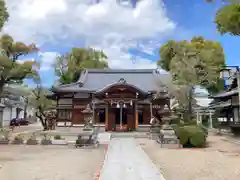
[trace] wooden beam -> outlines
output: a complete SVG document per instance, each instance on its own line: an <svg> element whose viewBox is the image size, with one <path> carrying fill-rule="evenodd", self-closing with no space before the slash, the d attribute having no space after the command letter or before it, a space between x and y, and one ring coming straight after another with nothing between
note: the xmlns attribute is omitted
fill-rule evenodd
<svg viewBox="0 0 240 180"><path fill-rule="evenodd" d="M138 114L137 102L135 105L135 129L139 128L138 127L138 123L139 119Z"/></svg>

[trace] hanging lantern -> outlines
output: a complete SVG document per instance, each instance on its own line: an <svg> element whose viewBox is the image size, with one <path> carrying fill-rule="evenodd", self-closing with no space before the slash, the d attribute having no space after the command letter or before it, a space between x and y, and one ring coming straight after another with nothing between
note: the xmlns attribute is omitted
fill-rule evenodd
<svg viewBox="0 0 240 180"><path fill-rule="evenodd" d="M120 108L120 106L118 102L116 107L119 108Z"/></svg>

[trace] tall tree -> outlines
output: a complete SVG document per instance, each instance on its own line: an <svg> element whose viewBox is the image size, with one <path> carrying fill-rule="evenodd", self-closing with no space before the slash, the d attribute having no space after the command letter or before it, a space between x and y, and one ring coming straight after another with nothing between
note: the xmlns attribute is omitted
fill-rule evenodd
<svg viewBox="0 0 240 180"><path fill-rule="evenodd" d="M222 34L229 33L232 35L240 36L240 3L231 3L224 6L217 11L215 18L215 22L217 26L217 30Z"/></svg>
<svg viewBox="0 0 240 180"><path fill-rule="evenodd" d="M200 85L212 90L208 87L216 87L219 82L219 72L222 66L225 65L225 61L223 49L219 43L217 42L206 40L202 37L193 37L191 41L170 41L168 42L160 48L160 59L157 64L163 69L171 73L174 83L180 85L186 85L188 88L188 100L189 104L188 108L190 117L192 111L192 97L195 85Z"/></svg>
<svg viewBox="0 0 240 180"><path fill-rule="evenodd" d="M0 56L0 95L2 94L3 88L5 84L20 83L26 78L29 78L36 75L37 73L36 68L35 70L36 62L32 61L18 61L20 57L38 51L38 49L35 44L33 44L27 45L22 42L15 42L11 36L7 35L4 35L0 37L0 41L2 52Z"/></svg>
<svg viewBox="0 0 240 180"><path fill-rule="evenodd" d="M5 22L8 20L9 16L5 3L5 1L4 0L0 0L0 32Z"/></svg>
<svg viewBox="0 0 240 180"><path fill-rule="evenodd" d="M175 83L171 80L167 78L164 78L160 80L162 82L159 84L163 84L166 88L167 86L167 90L170 96L172 101L171 102L170 107L171 109L176 108L176 109L181 111L182 114L183 112L183 118L186 119L188 118L189 108L188 110L189 102L189 93L188 86L184 85L173 84ZM197 102L195 98L191 98L191 104L196 106Z"/></svg>
<svg viewBox="0 0 240 180"><path fill-rule="evenodd" d="M160 56L160 60L157 62L160 67L168 72L172 73L173 77L173 81L179 84L186 84L184 83L192 84L201 85L207 88L214 86L218 87L219 79L219 72L221 68L225 65L225 58L223 49L220 43L214 41L206 40L201 36L199 37L193 37L191 41L169 41L161 47L159 52Z"/></svg>
<svg viewBox="0 0 240 180"><path fill-rule="evenodd" d="M215 17L215 21L214 21L216 24L218 32L219 32L222 34L224 34L228 33L235 36L239 36L240 34L240 2L237 0L221 0L225 2L226 2L217 12ZM206 0L204 1L212 3L216 0Z"/></svg>
<svg viewBox="0 0 240 180"><path fill-rule="evenodd" d="M31 99L32 104L33 104L36 109L36 116L40 121L42 125L44 130L48 130L49 126L48 125L48 120L47 118L49 110L52 110L53 107L56 107L55 101L51 100L46 98L47 95L50 91L46 88L42 86L41 81L39 77L36 77L34 80L36 84L35 90L34 88L32 92L33 94L33 95Z"/></svg>
<svg viewBox="0 0 240 180"><path fill-rule="evenodd" d="M107 68L108 66L107 61L107 57L104 53L103 51L99 51L91 48L73 48L70 53L57 57L57 60L55 64L55 70L56 74L59 78L59 82L62 84L68 84L77 81L77 79L81 71L85 68Z"/></svg>

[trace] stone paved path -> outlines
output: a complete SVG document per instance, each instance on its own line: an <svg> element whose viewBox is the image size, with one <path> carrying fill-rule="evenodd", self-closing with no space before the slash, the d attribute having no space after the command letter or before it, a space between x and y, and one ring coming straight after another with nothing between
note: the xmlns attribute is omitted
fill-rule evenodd
<svg viewBox="0 0 240 180"><path fill-rule="evenodd" d="M100 180L165 180L161 174L143 150L138 144L135 139L131 138L117 138L111 140L109 146L108 151L106 155L102 171L101 170Z"/></svg>

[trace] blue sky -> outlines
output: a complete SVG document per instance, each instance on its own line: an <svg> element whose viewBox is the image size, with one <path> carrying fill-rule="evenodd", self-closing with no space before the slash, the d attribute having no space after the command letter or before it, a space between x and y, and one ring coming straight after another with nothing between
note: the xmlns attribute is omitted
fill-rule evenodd
<svg viewBox="0 0 240 180"><path fill-rule="evenodd" d="M40 53L30 56L24 58L26 59L33 58L42 62L41 74L43 84L50 87L55 79L52 66L57 55L67 52L73 47L83 47L90 46L104 51L109 58L109 66L112 68L156 68L155 62L159 59L158 54L159 47L167 41L173 39L177 40L190 39L191 37L200 35L212 40L220 41L224 49L226 56L226 61L228 65L239 65L238 57L238 53L240 49L239 45L240 41L238 37L234 37L227 35L221 36L217 31L213 22L216 11L223 5L219 1L215 3L207 3L203 0L167 0L163 1L159 0L144 0L134 9L117 5L113 0L102 0L102 3L89 5L90 0L75 0L71 1L65 0L20 0L17 2L14 0L8 0L7 4L10 14L10 18L3 31L12 35L14 39L28 43L35 42L40 48Z"/></svg>

